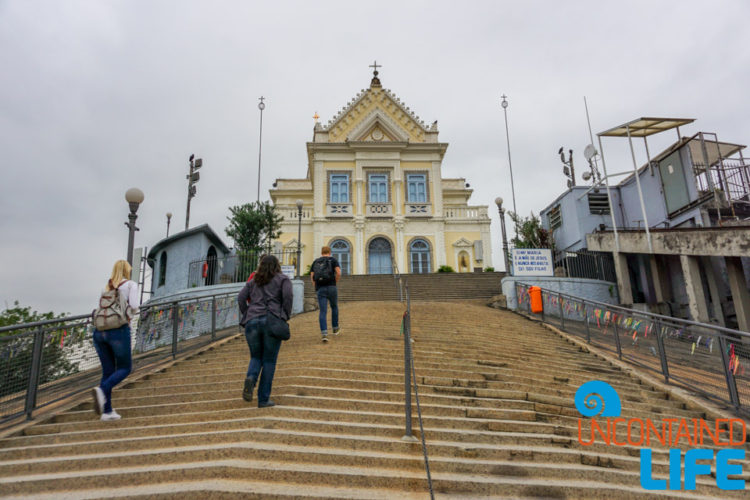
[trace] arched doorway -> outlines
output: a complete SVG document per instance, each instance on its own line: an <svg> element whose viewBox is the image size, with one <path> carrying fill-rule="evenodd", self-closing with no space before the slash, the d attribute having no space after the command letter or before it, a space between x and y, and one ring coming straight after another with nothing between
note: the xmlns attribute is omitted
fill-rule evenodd
<svg viewBox="0 0 750 500"><path fill-rule="evenodd" d="M390 243L387 239L380 237L372 239L368 247L368 266L369 274L392 274L391 247Z"/></svg>
<svg viewBox="0 0 750 500"><path fill-rule="evenodd" d="M206 261L207 265L205 277L205 285L207 286L214 285L216 281L217 261L217 254L216 250L214 246L210 246L207 253Z"/></svg>

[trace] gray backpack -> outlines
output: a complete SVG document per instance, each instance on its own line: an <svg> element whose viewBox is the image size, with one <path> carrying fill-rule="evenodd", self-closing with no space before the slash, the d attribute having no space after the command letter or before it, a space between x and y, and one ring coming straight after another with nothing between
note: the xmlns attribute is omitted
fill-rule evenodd
<svg viewBox="0 0 750 500"><path fill-rule="evenodd" d="M126 282L123 282L117 287L111 290L106 290L102 292L99 302L99 307L93 312L93 325L97 330L102 331L119 328L129 323L129 315L127 297L122 297L119 291L120 286Z"/></svg>

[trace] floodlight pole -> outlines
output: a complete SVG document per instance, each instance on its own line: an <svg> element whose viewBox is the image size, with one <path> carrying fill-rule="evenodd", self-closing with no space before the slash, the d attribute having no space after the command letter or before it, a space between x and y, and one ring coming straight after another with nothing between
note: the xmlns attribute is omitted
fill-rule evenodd
<svg viewBox="0 0 750 500"><path fill-rule="evenodd" d="M501 104L504 112L504 116L506 136L506 141L508 152L509 166L511 182L513 209L515 215L514 220L514 228L515 238L519 237L518 236L517 212L513 177L509 136L507 114L507 109L508 105L507 96L503 94Z"/></svg>
<svg viewBox="0 0 750 500"><path fill-rule="evenodd" d="M263 102L265 98L262 95L259 99L258 109L260 110L260 122L259 145L258 173L257 192L257 202L259 202L260 191L261 175L261 159L262 137L262 119L263 111L265 108L265 103Z"/></svg>

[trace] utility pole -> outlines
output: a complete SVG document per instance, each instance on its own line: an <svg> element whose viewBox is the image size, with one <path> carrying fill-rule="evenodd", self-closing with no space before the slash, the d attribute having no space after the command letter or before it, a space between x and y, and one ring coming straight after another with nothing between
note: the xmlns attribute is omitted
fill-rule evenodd
<svg viewBox="0 0 750 500"><path fill-rule="evenodd" d="M194 184L199 182L200 174L196 171L202 167L202 159L194 159L195 155L191 154L189 161L190 168L189 173L186 177L189 182L188 187L187 206L186 213L185 230L187 231L189 227L190 210L191 200L196 194L196 188Z"/></svg>

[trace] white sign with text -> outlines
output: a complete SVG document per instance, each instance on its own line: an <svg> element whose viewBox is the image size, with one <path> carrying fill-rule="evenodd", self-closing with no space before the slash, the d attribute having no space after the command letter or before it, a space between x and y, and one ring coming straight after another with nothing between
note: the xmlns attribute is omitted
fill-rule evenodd
<svg viewBox="0 0 750 500"><path fill-rule="evenodd" d="M552 253L550 249L517 248L512 250L513 270L513 276L554 276Z"/></svg>
<svg viewBox="0 0 750 500"><path fill-rule="evenodd" d="M282 273L286 275L291 279L294 279L296 274L296 270L295 266L291 265L281 265Z"/></svg>

